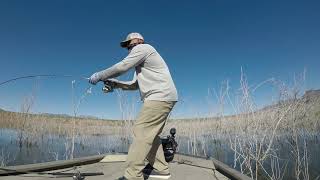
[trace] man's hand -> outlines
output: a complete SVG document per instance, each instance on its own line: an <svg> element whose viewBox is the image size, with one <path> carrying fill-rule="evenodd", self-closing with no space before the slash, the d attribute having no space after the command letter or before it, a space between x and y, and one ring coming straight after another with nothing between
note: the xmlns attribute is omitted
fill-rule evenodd
<svg viewBox="0 0 320 180"><path fill-rule="evenodd" d="M100 78L100 73L98 72L94 73L89 79L89 83L94 84L92 85L96 85L101 79Z"/></svg>

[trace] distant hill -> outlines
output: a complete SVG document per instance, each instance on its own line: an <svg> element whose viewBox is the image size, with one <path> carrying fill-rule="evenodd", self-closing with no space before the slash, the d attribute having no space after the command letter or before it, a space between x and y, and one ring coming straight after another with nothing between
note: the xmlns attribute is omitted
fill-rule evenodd
<svg viewBox="0 0 320 180"><path fill-rule="evenodd" d="M300 96L296 98L304 101L306 105L310 105L312 106L316 105L317 107L315 108L319 107L319 108L318 112L317 109L315 110L318 117L320 118L320 89L316 90L308 90L301 96ZM274 104L266 105L254 112L260 113L258 112L264 112L271 109L274 109L280 106L280 105L289 103L293 101L295 99L288 99L276 103ZM198 117L195 119L199 120L214 119L218 117ZM177 120L193 120L196 118L180 118L178 119L174 119ZM224 117L236 117L238 114L234 115L228 115Z"/></svg>
<svg viewBox="0 0 320 180"><path fill-rule="evenodd" d="M39 114L42 115L49 117L53 117L68 118L73 118L73 116L66 114L60 114L44 113ZM84 115L83 115L79 115L76 117L86 119L102 119L97 117L96 116Z"/></svg>
<svg viewBox="0 0 320 180"><path fill-rule="evenodd" d="M310 90L306 91L302 98L306 99L308 101L315 99L320 98L320 89L318 90Z"/></svg>
<svg viewBox="0 0 320 180"><path fill-rule="evenodd" d="M65 119L75 118L71 115L67 114L60 114L44 113L29 113L36 116L42 116L52 118L67 118ZM80 119L87 119L98 120L102 120L102 119L95 116L83 115L78 115L77 118ZM7 111L5 110L0 108L0 112L6 113L10 113L19 114L22 112L17 112ZM111 120L109 119L104 119L107 120Z"/></svg>
<svg viewBox="0 0 320 180"><path fill-rule="evenodd" d="M61 117L66 118L70 118L73 117L67 114L59 114L45 113L40 113L40 115L43 115L49 117Z"/></svg>
<svg viewBox="0 0 320 180"><path fill-rule="evenodd" d="M303 100L308 104L312 102L318 102L316 103L320 104L320 89L316 90L307 90L304 95L297 99L301 99ZM67 118L65 119L73 118L73 116L72 115L64 114L60 114L44 113L40 113L38 114L33 114L35 115L39 115L54 118L54 117L59 118ZM276 103L278 104L267 105L257 111L257 112L261 112L267 110L271 108L274 108L278 106L283 103L288 103L293 100L291 99L283 101ZM86 115L78 115L77 118L79 119L83 119L102 120L110 120L112 119L107 119L99 118L94 116ZM193 120L196 118L171 118L171 120ZM203 120L207 119L218 118L216 117L198 117L197 119L201 120L202 118ZM17 113L21 113L19 112L11 112L0 108L0 112ZM231 115L228 117L237 116L235 115ZM318 113L320 118L320 110Z"/></svg>

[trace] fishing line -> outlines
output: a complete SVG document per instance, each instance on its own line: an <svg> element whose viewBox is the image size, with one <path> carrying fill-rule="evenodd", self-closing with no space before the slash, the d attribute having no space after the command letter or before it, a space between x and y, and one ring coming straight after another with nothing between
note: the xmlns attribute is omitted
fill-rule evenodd
<svg viewBox="0 0 320 180"><path fill-rule="evenodd" d="M53 74L39 74L35 75L32 75L22 76L14 78L4 81L0 83L0 86L4 85L8 83L23 79L41 78L78 78L82 80L89 80L89 78L80 76L69 75ZM78 109L82 100L84 99L87 94L91 94L91 88L92 88L91 86L87 88L84 95L83 95L79 101L78 105L76 106L77 108ZM74 79L72 82L72 87L74 90L74 85L75 81Z"/></svg>
<svg viewBox="0 0 320 180"><path fill-rule="evenodd" d="M34 75L22 76L14 78L1 82L0 85L1 86L8 83L22 79L28 79L41 77L48 78L66 78L75 77L79 78L83 80L88 80L90 79L85 77L81 77L70 75L65 75L49 74L42 74L40 75Z"/></svg>

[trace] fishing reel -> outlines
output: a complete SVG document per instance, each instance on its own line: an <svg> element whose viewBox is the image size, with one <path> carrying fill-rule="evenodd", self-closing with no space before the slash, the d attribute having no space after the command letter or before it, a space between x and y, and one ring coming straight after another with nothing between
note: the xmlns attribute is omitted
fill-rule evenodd
<svg viewBox="0 0 320 180"><path fill-rule="evenodd" d="M107 80L108 81L104 81L104 88L103 86L102 90L104 93L109 93L114 91L114 86L115 88L116 83L112 82Z"/></svg>
<svg viewBox="0 0 320 180"><path fill-rule="evenodd" d="M170 132L171 135L169 135L165 138L161 138L161 140L163 148L165 158L166 162L170 162L174 159L174 155L176 152L178 144L175 140L176 129L171 127Z"/></svg>

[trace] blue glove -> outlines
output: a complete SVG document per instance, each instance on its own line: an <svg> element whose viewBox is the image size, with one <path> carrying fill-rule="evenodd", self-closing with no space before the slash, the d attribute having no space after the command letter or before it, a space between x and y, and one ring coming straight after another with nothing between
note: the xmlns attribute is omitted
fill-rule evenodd
<svg viewBox="0 0 320 180"><path fill-rule="evenodd" d="M98 72L94 73L89 79L89 83L94 84L92 85L96 85L101 79L100 78L100 73Z"/></svg>

